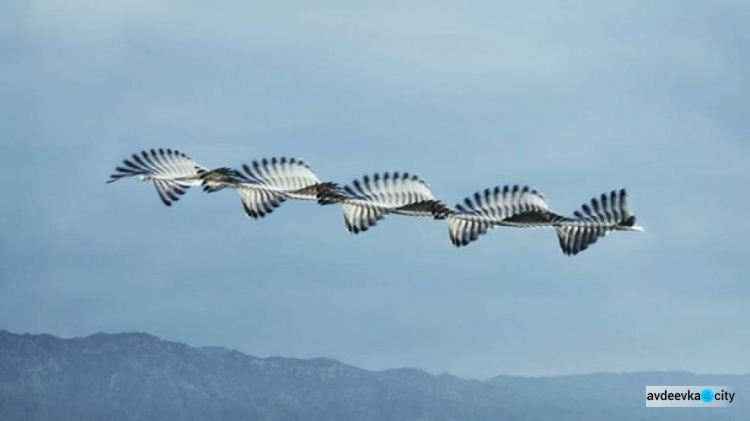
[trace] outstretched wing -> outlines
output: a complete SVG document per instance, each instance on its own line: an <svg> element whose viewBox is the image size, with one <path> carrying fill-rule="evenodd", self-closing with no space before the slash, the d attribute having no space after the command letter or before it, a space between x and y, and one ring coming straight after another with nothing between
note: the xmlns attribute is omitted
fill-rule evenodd
<svg viewBox="0 0 750 421"><path fill-rule="evenodd" d="M269 191L253 189L239 189L238 191L245 211L248 216L255 219L262 218L271 213L287 199L283 194Z"/></svg>
<svg viewBox="0 0 750 421"><path fill-rule="evenodd" d="M480 236L488 232L494 226L489 220L479 217L468 215L450 215L446 218L448 224L451 243L458 247L465 246L472 242L477 240Z"/></svg>
<svg viewBox="0 0 750 421"><path fill-rule="evenodd" d="M574 220L579 221L585 221L600 226L614 227L618 225L633 226L635 222L635 218L630 212L627 200L627 193L625 189L611 191L609 194L601 194L600 196L592 198L589 203L584 203L579 210L574 212Z"/></svg>
<svg viewBox="0 0 750 421"><path fill-rule="evenodd" d="M418 176L407 173L391 172L386 172L381 174L366 175L360 179L353 180L351 184L344 187L344 191L350 198L367 202L372 205L393 210L420 202L435 200L427 181Z"/></svg>
<svg viewBox="0 0 750 421"><path fill-rule="evenodd" d="M530 214L542 214L549 211L548 203L542 194L528 186L506 185L501 187L488 188L464 199L464 201L456 205L457 212L461 214L467 214L482 217L497 223L508 222L510 218Z"/></svg>
<svg viewBox="0 0 750 421"><path fill-rule="evenodd" d="M161 179L152 179L158 194L163 203L167 206L171 206L175 202L190 188L190 184L185 184L169 180Z"/></svg>
<svg viewBox="0 0 750 421"><path fill-rule="evenodd" d="M198 173L206 170L182 152L167 148L160 148L141 152L133 155L116 168L107 183L111 183L124 178L136 176L142 176L144 180L153 182L161 199L165 205L170 206L180 198L191 186L200 183L197 179Z"/></svg>
<svg viewBox="0 0 750 421"><path fill-rule="evenodd" d="M340 188L329 189L317 198L321 204L339 202L343 205L346 227L352 233L364 232L390 213L414 216L436 216L444 206L435 199L427 182L419 176L407 173L393 172L385 172L365 176L360 179L353 180L351 184Z"/></svg>
<svg viewBox="0 0 750 421"><path fill-rule="evenodd" d="M250 218L261 218L271 213L285 201L289 198L307 200L318 200L319 190L327 190L337 187L332 183L321 183L314 172L307 163L296 158L273 158L253 161L249 164L243 164L239 170L225 167L202 173L200 177L205 191L213 192L229 187L237 190L242 201L245 212Z"/></svg>
<svg viewBox="0 0 750 421"><path fill-rule="evenodd" d="M348 231L355 234L366 231L370 228L374 226L388 214L389 210L385 208L376 206L370 206L365 203L355 204L344 203L342 206L344 212L345 224Z"/></svg>
<svg viewBox="0 0 750 421"><path fill-rule="evenodd" d="M555 228L558 236L560 246L563 252L568 255L574 255L586 249L600 238L608 234L609 230L603 227L593 226L563 226Z"/></svg>
<svg viewBox="0 0 750 421"><path fill-rule="evenodd" d="M575 211L572 218L566 220L556 227L561 249L566 255L574 255L586 249L600 238L615 230L642 230L635 225L635 216L630 213L627 201L627 193L625 188L592 198L590 202L583 204L580 210Z"/></svg>
<svg viewBox="0 0 750 421"><path fill-rule="evenodd" d="M249 164L243 164L237 175L238 179L245 183L270 191L285 193L290 196L298 196L302 199L317 200L315 187L321 183L317 176L307 163L296 158L273 158L253 161Z"/></svg>
<svg viewBox="0 0 750 421"><path fill-rule="evenodd" d="M149 178L167 180L172 180L189 178L197 176L200 170L206 170L182 152L176 150L159 148L141 152L133 155L129 158L124 160L122 165L117 167L115 171L110 177L107 183L111 183L122 178L137 176L145 176Z"/></svg>
<svg viewBox="0 0 750 421"><path fill-rule="evenodd" d="M449 232L452 243L457 246L464 246L476 240L494 226L511 226L526 227L549 226L551 218L557 216L550 212L546 199L540 192L528 186L507 185L502 187L488 188L464 199L464 201L456 205L455 211L446 216L449 227Z"/></svg>

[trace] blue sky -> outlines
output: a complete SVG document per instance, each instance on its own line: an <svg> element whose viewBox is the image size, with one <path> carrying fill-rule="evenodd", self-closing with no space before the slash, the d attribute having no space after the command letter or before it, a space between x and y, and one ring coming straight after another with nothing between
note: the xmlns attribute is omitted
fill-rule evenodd
<svg viewBox="0 0 750 421"><path fill-rule="evenodd" d="M8 1L0 7L0 328L70 337L100 332L143 331L194 345L222 345L260 356L332 357L370 370L406 366L482 379L498 374L547 375L600 371L673 370L720 373L750 372L748 250L750 200L744 192L750 180L749 105L750 37L747 2L409 2L310 2L82 1ZM426 177L438 197L451 204L481 188L510 183L530 184L545 193L553 209L568 214L595 194L625 186L645 233L614 233L574 259L561 254L553 231L496 230L463 250L451 247L443 222L393 216L361 236L346 233L340 208L289 202L262 222L246 219L235 194L191 191L173 208L163 207L152 188L130 180L105 186L108 175L129 154L151 146L182 149L206 167L231 166L263 157L293 156L308 160L322 179L344 182L374 171L410 171Z"/></svg>

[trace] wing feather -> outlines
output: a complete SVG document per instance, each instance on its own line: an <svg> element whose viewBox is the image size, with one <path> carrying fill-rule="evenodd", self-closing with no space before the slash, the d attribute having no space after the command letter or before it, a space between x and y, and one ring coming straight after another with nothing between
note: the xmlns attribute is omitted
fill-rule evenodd
<svg viewBox="0 0 750 421"><path fill-rule="evenodd" d="M177 180L181 179L186 180L197 177L200 171L205 169L199 165L193 160L182 152L176 150L159 148L134 154L129 158L124 160L122 165L117 167L115 171L107 182L111 183L125 177L140 176L148 177L154 179L173 180ZM193 184L197 184L196 180Z"/></svg>
<svg viewBox="0 0 750 421"><path fill-rule="evenodd" d="M160 148L141 151L124 160L122 164L116 168L107 183L111 183L127 177L142 176L145 181L153 182L160 198L165 205L170 206L182 196L190 186L199 184L198 175L206 170L182 152L167 148Z"/></svg>
<svg viewBox="0 0 750 421"><path fill-rule="evenodd" d="M298 195L301 199L317 200L317 192L314 187L321 184L316 174L307 163L299 159L283 157L252 161L251 164L243 164L241 168L237 173L239 179L243 182L266 190L286 193L291 196Z"/></svg>
<svg viewBox="0 0 750 421"><path fill-rule="evenodd" d="M283 194L263 190L251 189L238 189L239 194L245 211L248 216L255 219L262 218L271 213L285 201L286 199Z"/></svg>
<svg viewBox="0 0 750 421"><path fill-rule="evenodd" d="M585 250L600 238L606 236L610 231L625 229L637 230L641 228L635 226L635 216L630 213L627 201L627 193L625 189L602 194L583 204L580 209L574 212L573 216L555 224L561 250L568 255L574 255Z"/></svg>
<svg viewBox="0 0 750 421"><path fill-rule="evenodd" d="M444 215L446 207L442 203L435 199L427 182L419 176L403 172L386 172L363 176L340 189L336 184L323 189L318 192L318 200L320 204L342 203L346 225L348 230L353 233L363 232L375 225L388 214L393 213L412 216L428 216L438 218L437 214Z"/></svg>
<svg viewBox="0 0 750 421"><path fill-rule="evenodd" d="M556 219L556 215L550 212L546 199L540 192L528 186L512 185L506 185L485 189L467 197L455 206L455 210L447 214L445 218L448 223L451 242L457 246L464 246L476 240L495 226L538 227L551 225L551 220Z"/></svg>

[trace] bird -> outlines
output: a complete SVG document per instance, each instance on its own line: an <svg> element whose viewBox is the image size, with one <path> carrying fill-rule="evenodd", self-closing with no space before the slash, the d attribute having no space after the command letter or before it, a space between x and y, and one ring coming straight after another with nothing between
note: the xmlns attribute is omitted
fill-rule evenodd
<svg viewBox="0 0 750 421"><path fill-rule="evenodd" d="M528 186L512 185L507 185L484 189L467 197L453 208L444 213L435 215L435 219L447 219L451 243L458 247L463 247L476 240L491 229L500 226L532 227L547 226L552 218L546 198L535 189Z"/></svg>
<svg viewBox="0 0 750 421"><path fill-rule="evenodd" d="M129 158L124 160L122 164L116 168L107 183L112 183L124 178L139 176L141 181L154 184L161 201L167 206L172 206L191 186L197 186L201 184L200 175L209 170L198 164L184 153L174 149L166 148L160 148L141 151L134 154Z"/></svg>
<svg viewBox="0 0 750 421"><path fill-rule="evenodd" d="M224 167L209 171L202 172L199 176L204 191L211 193L227 188L237 190L240 196L244 211L248 217L255 219L262 218L271 213L284 202L289 199L316 201L323 192L338 188L337 184L330 182L321 182L310 166L303 160L291 157L274 157L255 160L248 164L244 164L238 169Z"/></svg>
<svg viewBox="0 0 750 421"><path fill-rule="evenodd" d="M570 216L564 216L551 210L544 195L537 190L526 185L506 185L487 188L467 197L452 208L435 198L428 183L420 176L406 172L380 172L366 175L342 187L333 182L322 182L306 162L297 158L277 157L255 160L236 169L228 167L221 167L211 170L198 164L184 153L176 149L160 148L146 150L133 154L117 167L106 183L112 183L121 179L138 176L143 182L153 183L162 202L171 207L190 187L200 186L209 193L229 188L238 191L246 215L255 219L263 218L289 199L316 201L321 205L342 204L346 229L353 234L364 233L389 214L396 214L446 220L451 243L458 247L467 246L495 227L552 228L556 231L560 248L565 255L573 256L587 249L601 238L614 231L644 231L629 208L626 189L613 190L594 197L584 204Z"/></svg>
<svg viewBox="0 0 750 421"><path fill-rule="evenodd" d="M342 204L346 229L351 233L356 234L364 232L374 226L388 214L395 214L413 216L435 217L450 211L445 205L434 197L429 185L425 180L417 175L406 172L382 172L364 176L359 179L354 179L350 184L343 187L332 186L319 192L318 199L319 204Z"/></svg>
<svg viewBox="0 0 750 421"><path fill-rule="evenodd" d="M636 218L631 213L628 206L626 189L615 190L593 198L585 204L570 217L566 217L550 210L545 196L529 186L505 186L486 189L466 198L453 209L443 215L436 215L436 220L443 216L448 222L451 242L458 247L465 246L474 241L494 227L504 226L526 228L553 227L557 233L560 247L564 254L572 256L585 250L600 238L613 231L643 231L643 227L636 225Z"/></svg>
<svg viewBox="0 0 750 421"><path fill-rule="evenodd" d="M623 188L618 191L614 190L593 198L589 202L582 205L580 210L575 211L572 217L553 223L558 236L560 247L566 255L575 255L586 249L600 238L613 231L628 231L643 232L644 228L636 224L636 217L630 211L627 200L627 191Z"/></svg>

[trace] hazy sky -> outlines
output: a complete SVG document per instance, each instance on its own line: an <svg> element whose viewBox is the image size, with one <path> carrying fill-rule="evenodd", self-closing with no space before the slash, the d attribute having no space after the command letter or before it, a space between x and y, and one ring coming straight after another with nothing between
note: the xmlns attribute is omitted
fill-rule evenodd
<svg viewBox="0 0 750 421"><path fill-rule="evenodd" d="M599 371L672 370L723 373L750 372L750 288L749 271L750 95L750 7L746 1L472 2L304 2L104 1L1 1L0 7L0 329L71 337L99 332L143 331L193 345L221 345L259 356L332 357L370 370L406 366L479 378L501 374L544 375ZM174 208L163 207L153 188L130 179L106 186L108 175L129 154L148 147L176 147L206 166L234 166L262 157L293 156L307 160L322 179L344 182L373 171L406 170L426 177L438 197L451 204L479 189L507 183L527 183L545 193L553 209L568 214L595 194L625 186L644 233L613 233L576 258L561 254L554 231L495 230L467 248L454 249L442 222L393 216L359 237L346 233L340 208L290 201L261 222L246 218L235 193L190 191Z"/></svg>

